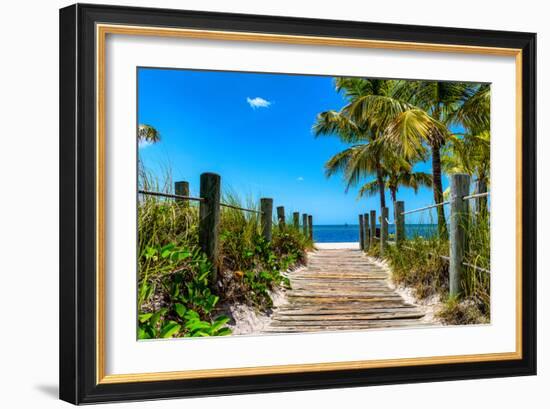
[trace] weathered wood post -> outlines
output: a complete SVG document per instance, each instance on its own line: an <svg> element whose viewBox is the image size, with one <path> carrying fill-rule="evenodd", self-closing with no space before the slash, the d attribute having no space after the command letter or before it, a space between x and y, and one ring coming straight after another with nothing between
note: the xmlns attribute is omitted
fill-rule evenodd
<svg viewBox="0 0 550 409"><path fill-rule="evenodd" d="M452 174L451 179L450 221L449 247L450 245L449 278L450 295L453 296L459 295L461 291L461 283L463 268L463 261L466 245L466 236L468 221L468 210L469 208L468 201L462 198L469 194L470 176L466 174Z"/></svg>
<svg viewBox="0 0 550 409"><path fill-rule="evenodd" d="M272 223L273 203L273 199L269 198L261 198L260 200L261 220L260 220L262 235L267 242L271 242L272 236Z"/></svg>
<svg viewBox="0 0 550 409"><path fill-rule="evenodd" d="M370 214L370 246L375 246L376 244L376 211L371 209Z"/></svg>
<svg viewBox="0 0 550 409"><path fill-rule="evenodd" d="M189 182L185 181L177 181L174 185L174 191L176 195L181 196L189 196L190 192L189 187ZM186 207L189 207L189 201L187 200L177 198L176 201L177 203L181 204Z"/></svg>
<svg viewBox="0 0 550 409"><path fill-rule="evenodd" d="M277 216L279 228L282 229L280 230L284 229L286 223L285 216L285 211L284 206L278 206L277 209Z"/></svg>
<svg viewBox="0 0 550 409"><path fill-rule="evenodd" d="M293 212L293 225L295 229L299 229L299 219L300 213L298 212Z"/></svg>
<svg viewBox="0 0 550 409"><path fill-rule="evenodd" d="M359 217L359 239L360 249L363 250L365 249L365 236L364 227L363 214L360 214Z"/></svg>
<svg viewBox="0 0 550 409"><path fill-rule="evenodd" d="M366 213L363 216L363 228L365 236L364 239L364 250L368 250L370 247L370 236L369 219L369 215L370 214Z"/></svg>
<svg viewBox="0 0 550 409"><path fill-rule="evenodd" d="M396 229L395 230L396 245L399 246L406 240L405 225L405 215L403 214L405 210L404 203L403 201L396 201L394 209L394 217Z"/></svg>
<svg viewBox="0 0 550 409"><path fill-rule="evenodd" d="M203 173L200 177L200 196L203 200L200 202L199 213L199 246L206 255L212 265L213 275L213 283L216 283L219 266L218 259L218 234L220 218L221 179L219 175L214 173Z"/></svg>
<svg viewBox="0 0 550 409"><path fill-rule="evenodd" d="M381 210L381 221L380 226L381 224L380 233L380 254L383 256L385 252L387 244L388 236L388 220L387 220L389 212L387 207L383 207Z"/></svg>
<svg viewBox="0 0 550 409"><path fill-rule="evenodd" d="M308 237L308 215L304 213L303 215L302 213L302 225L303 233L305 237Z"/></svg>
<svg viewBox="0 0 550 409"><path fill-rule="evenodd" d="M313 240L313 226L312 215L308 215L308 232L310 240L314 241Z"/></svg>

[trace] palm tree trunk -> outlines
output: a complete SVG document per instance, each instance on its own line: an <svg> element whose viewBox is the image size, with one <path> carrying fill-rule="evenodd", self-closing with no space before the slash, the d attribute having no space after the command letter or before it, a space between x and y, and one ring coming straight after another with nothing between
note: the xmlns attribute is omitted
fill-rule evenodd
<svg viewBox="0 0 550 409"><path fill-rule="evenodd" d="M379 189L380 199L381 210L383 209L382 208L386 207L385 194L385 184L382 169L380 165L378 165L376 170L377 176L377 181Z"/></svg>
<svg viewBox="0 0 550 409"><path fill-rule="evenodd" d="M443 203L443 194L441 172L440 144L438 143L432 145L432 167L433 183L434 203ZM447 229L445 215L444 206L436 206L437 211L438 227L439 237L443 239L447 239Z"/></svg>

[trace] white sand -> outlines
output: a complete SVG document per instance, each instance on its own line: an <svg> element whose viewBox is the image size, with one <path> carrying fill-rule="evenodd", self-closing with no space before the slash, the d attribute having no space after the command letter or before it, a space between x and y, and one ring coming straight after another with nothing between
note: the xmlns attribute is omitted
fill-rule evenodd
<svg viewBox="0 0 550 409"><path fill-rule="evenodd" d="M439 296L437 295L421 300L415 297L413 288L401 285L398 285L392 280L391 269L386 261L384 260L369 257L372 261L381 267L387 269L390 275L387 281L390 288L395 290L407 303L415 305L418 308L426 315L420 321L426 323L430 323L435 325L439 324L443 325L441 319L437 318L437 313L442 309L442 304Z"/></svg>
<svg viewBox="0 0 550 409"><path fill-rule="evenodd" d="M355 249L359 250L359 242L342 242L340 243L315 243L315 248L320 249Z"/></svg>

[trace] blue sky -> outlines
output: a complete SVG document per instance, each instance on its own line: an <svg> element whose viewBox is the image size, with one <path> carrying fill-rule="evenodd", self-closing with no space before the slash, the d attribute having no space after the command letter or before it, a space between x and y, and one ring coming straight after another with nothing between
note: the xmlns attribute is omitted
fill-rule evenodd
<svg viewBox="0 0 550 409"><path fill-rule="evenodd" d="M333 155L346 147L335 137L315 138L311 130L317 113L331 109L340 109L346 102L334 89L332 77L278 74L221 72L141 68L138 71L138 123L153 125L161 133L161 141L156 144L139 146L139 157L145 167L162 179L169 168L174 180L188 180L192 194L198 195L200 173L212 171L221 175L223 188L231 190L243 198L273 197L275 206L284 205L287 212L298 211L313 214L315 224L356 224L359 213L375 209L379 212L379 196L357 200L357 189L351 189L346 195L341 177L337 176L327 179L324 173L324 163ZM433 203L432 190L423 188L416 194L410 189L400 188L397 199L405 201L406 209L412 209ZM430 222L429 212L407 216L407 223ZM416 169L430 172L430 166L426 163L416 164ZM388 192L386 199L392 213L391 199ZM444 177L444 190L448 182Z"/></svg>

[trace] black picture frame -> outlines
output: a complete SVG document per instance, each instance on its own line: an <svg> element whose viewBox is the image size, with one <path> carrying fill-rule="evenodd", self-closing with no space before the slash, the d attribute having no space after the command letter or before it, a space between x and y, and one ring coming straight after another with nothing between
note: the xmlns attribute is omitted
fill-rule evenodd
<svg viewBox="0 0 550 409"><path fill-rule="evenodd" d="M535 90L536 68L536 35L531 33L416 26L192 11L76 4L60 10L60 382L60 399L76 404L115 401L315 389L527 375L536 375L536 99ZM95 23L105 23L293 35L327 37L510 48L522 49L522 186L522 358L514 360L444 364L230 377L107 384L98 384L96 378L96 274L96 123Z"/></svg>

